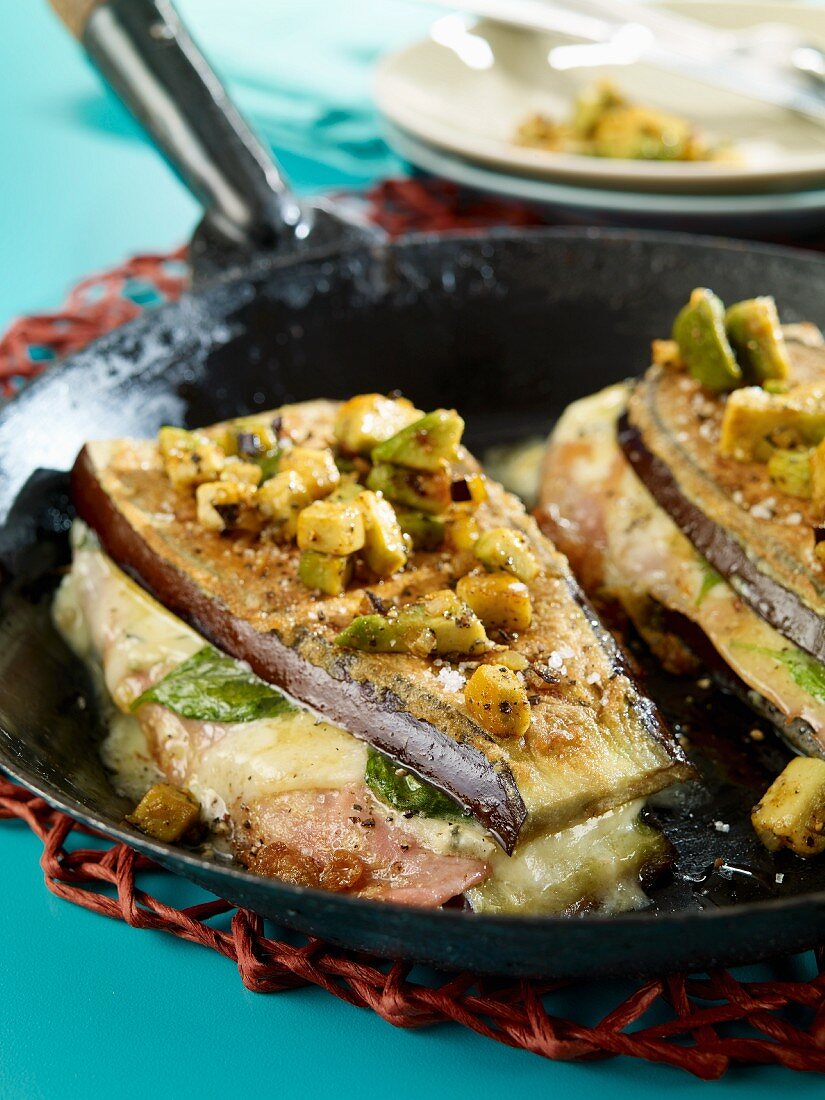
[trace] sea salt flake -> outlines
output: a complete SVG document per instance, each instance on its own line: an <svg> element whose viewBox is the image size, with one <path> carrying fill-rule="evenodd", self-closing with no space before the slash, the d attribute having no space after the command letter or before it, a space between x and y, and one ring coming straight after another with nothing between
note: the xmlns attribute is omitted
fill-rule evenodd
<svg viewBox="0 0 825 1100"><path fill-rule="evenodd" d="M753 518L769 520L773 518L774 514L773 509L768 500L754 505L750 509L750 513Z"/></svg>
<svg viewBox="0 0 825 1100"><path fill-rule="evenodd" d="M778 884L782 884L785 876L784 873L775 873L775 882Z"/></svg>
<svg viewBox="0 0 825 1100"><path fill-rule="evenodd" d="M442 667L436 677L441 686L448 692L460 692L463 688L466 681L464 676L458 670L446 667Z"/></svg>
<svg viewBox="0 0 825 1100"><path fill-rule="evenodd" d="M730 829L730 824L722 821L716 820L718 821L714 821L714 827L717 832L724 833L729 833Z"/></svg>

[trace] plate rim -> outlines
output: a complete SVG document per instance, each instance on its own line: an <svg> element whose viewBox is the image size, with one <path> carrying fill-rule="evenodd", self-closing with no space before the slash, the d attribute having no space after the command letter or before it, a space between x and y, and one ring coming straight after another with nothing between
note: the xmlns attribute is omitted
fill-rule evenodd
<svg viewBox="0 0 825 1100"><path fill-rule="evenodd" d="M760 167L744 172L734 166L710 162L677 162L667 163L617 158L597 158L567 153L555 154L492 138L484 140L475 135L466 136L448 123L420 112L398 97L392 84L402 76L401 69L424 50L443 48L427 36L382 56L376 67L372 86L379 114L413 137L445 153L508 174L517 174L549 182L577 184L607 191L640 191L656 193L657 188L676 194L735 194L738 184L740 194L781 194L792 191L825 186L825 149L817 154L800 153L782 159L775 167ZM720 0L713 8L753 8L762 10L767 18L798 11L799 6L778 0ZM695 5L694 0L671 0L661 6L688 14ZM476 25L480 28L495 26L495 20L481 18ZM511 28L514 32L530 35L529 29Z"/></svg>
<svg viewBox="0 0 825 1100"><path fill-rule="evenodd" d="M659 217L780 217L784 215L825 211L825 187L786 192L742 194L693 194L601 189L500 171L439 150L384 118L383 127L388 144L405 159L433 174L447 177L478 190L503 194L523 201L566 207L588 213L598 210L621 215L652 214Z"/></svg>

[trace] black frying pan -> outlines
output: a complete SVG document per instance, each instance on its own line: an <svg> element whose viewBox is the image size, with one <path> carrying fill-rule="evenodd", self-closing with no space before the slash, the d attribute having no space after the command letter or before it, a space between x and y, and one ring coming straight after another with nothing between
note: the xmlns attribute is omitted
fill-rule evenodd
<svg viewBox="0 0 825 1100"><path fill-rule="evenodd" d="M693 286L710 282L727 299L774 292L786 319L825 322L825 262L809 254L727 241L649 233L548 230L417 237L394 243L380 242L322 208L298 208L260 146L249 135L163 0L113 0L93 13L83 37L89 51L205 202L207 214L194 247L198 290L104 337L32 386L0 414L0 765L61 809L219 894L285 924L360 950L494 973L567 976L634 974L751 961L811 946L825 933L825 861L806 863L786 853L771 857L755 842L748 810L787 758L778 740L752 741L753 716L728 696L648 670L647 687L672 719L689 728L691 751L703 777L652 810L677 849L676 873L651 888L652 909L624 916L565 919L478 917L458 911L420 911L302 889L252 875L206 856L149 840L122 823L128 805L114 791L96 753L103 725L87 675L50 626L48 601L66 558L70 510L65 473L87 437L152 434L163 421L196 425L293 400L399 387L423 407L456 404L467 417L469 443L477 449L546 430L566 402L644 367L650 338L663 333Z"/></svg>

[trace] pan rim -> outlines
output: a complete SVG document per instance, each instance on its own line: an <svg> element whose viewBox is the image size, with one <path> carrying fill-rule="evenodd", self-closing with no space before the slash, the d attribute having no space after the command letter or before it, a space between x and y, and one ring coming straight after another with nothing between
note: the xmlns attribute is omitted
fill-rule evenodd
<svg viewBox="0 0 825 1100"><path fill-rule="evenodd" d="M782 912L792 913L796 910L825 907L825 890L779 898L762 899L722 906L652 914L645 908L616 914L589 912L574 916L515 914L477 914L461 910L415 908L388 901L337 894L310 887L303 887L257 875L233 863L225 866L172 843L157 841L110 822L68 797L56 787L35 777L11 757L4 743L0 740L0 767L21 785L47 802L50 806L77 821L154 859L166 867L163 857L192 869L207 868L211 874L227 877L230 881L260 889L283 891L297 899L316 900L358 911L366 907L400 916L414 914L423 918L449 923L469 922L509 929L515 927L559 931L575 926L639 929L653 924L677 929L697 921L717 923L746 917L753 913ZM7 741L12 735L3 725L0 730Z"/></svg>

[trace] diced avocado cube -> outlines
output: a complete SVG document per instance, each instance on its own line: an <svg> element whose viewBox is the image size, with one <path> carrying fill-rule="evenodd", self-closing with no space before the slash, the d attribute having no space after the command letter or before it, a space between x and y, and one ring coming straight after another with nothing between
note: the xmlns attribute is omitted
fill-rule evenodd
<svg viewBox="0 0 825 1100"><path fill-rule="evenodd" d="M529 629L532 619L532 608L530 594L526 585L507 572L475 573L464 575L457 583L456 593L475 613L487 629L504 631L510 634L519 634Z"/></svg>
<svg viewBox="0 0 825 1100"><path fill-rule="evenodd" d="M279 449L279 437L280 419L268 414L250 416L238 418L223 426L217 426L208 430L224 448L227 454L258 462Z"/></svg>
<svg viewBox="0 0 825 1100"><path fill-rule="evenodd" d="M301 511L297 521L297 540L300 550L314 550L322 553L345 556L355 553L363 547L365 542L365 528L363 514L355 501L347 503L318 500Z"/></svg>
<svg viewBox="0 0 825 1100"><path fill-rule="evenodd" d="M516 672L503 665L495 664L483 664L477 668L466 684L464 692L466 705L470 716L489 733L496 737L504 738L524 736L531 724L530 704L525 686Z"/></svg>
<svg viewBox="0 0 825 1100"><path fill-rule="evenodd" d="M761 385L768 381L785 381L790 374L790 363L774 299L766 296L738 302L728 308L725 314L725 325L728 337L747 380Z"/></svg>
<svg viewBox="0 0 825 1100"><path fill-rule="evenodd" d="M309 491L314 500L327 496L340 482L340 473L335 463L332 451L328 448L314 448L295 446L282 453L279 465L279 471L294 471L299 475Z"/></svg>
<svg viewBox="0 0 825 1100"><path fill-rule="evenodd" d="M311 493L300 475L293 471L283 471L276 474L260 486L256 495L256 503L263 516L273 524L282 538L291 539L296 535L298 515L312 500Z"/></svg>
<svg viewBox="0 0 825 1100"><path fill-rule="evenodd" d="M443 654L479 655L492 648L482 623L467 605L451 590L441 590L387 615L367 615L356 618L336 639L336 644L346 647L383 652L410 652L418 656L425 656L431 653Z"/></svg>
<svg viewBox="0 0 825 1100"><path fill-rule="evenodd" d="M388 464L378 464L371 469L367 478L367 487L376 492L380 492L389 499L407 508L430 514L440 514L451 504L450 479L446 469L432 471L418 471Z"/></svg>
<svg viewBox="0 0 825 1100"><path fill-rule="evenodd" d="M437 648L435 634L419 619L404 618L400 613L396 615L369 614L356 617L334 640L337 645L366 652L397 653L412 653L416 656L427 657Z"/></svg>
<svg viewBox="0 0 825 1100"><path fill-rule="evenodd" d="M415 549L428 550L434 550L441 546L444 540L445 530L445 524L439 517L422 512L405 509L396 509L397 518L402 531L411 538Z"/></svg>
<svg viewBox="0 0 825 1100"><path fill-rule="evenodd" d="M200 524L207 529L215 531L234 530L245 530L258 533L262 525L262 518L255 505L257 494L255 486L246 482L230 481L218 481L201 484L197 487L196 494L197 519Z"/></svg>
<svg viewBox="0 0 825 1100"><path fill-rule="evenodd" d="M491 645L481 622L470 607L452 591L444 589L423 598L409 608L401 610L420 617L436 636L436 651L440 654L480 654L490 649Z"/></svg>
<svg viewBox="0 0 825 1100"><path fill-rule="evenodd" d="M489 571L502 570L512 574L525 583L534 579L539 572L539 564L525 535L513 528L499 527L490 530L481 535L475 544L474 551L475 556Z"/></svg>
<svg viewBox="0 0 825 1100"><path fill-rule="evenodd" d="M218 479L225 464L226 455L218 444L201 434L174 427L165 426L161 428L158 434L158 446L166 474L174 485L179 488L188 488Z"/></svg>
<svg viewBox="0 0 825 1100"><path fill-rule="evenodd" d="M437 409L403 428L393 436L373 449L372 460L376 465L386 463L414 470L437 471L454 458L464 430L464 422L455 410Z"/></svg>
<svg viewBox="0 0 825 1100"><path fill-rule="evenodd" d="M126 820L147 835L157 840L168 842L178 841L198 823L200 807L189 791L162 782L151 787L143 797L131 815L127 815Z"/></svg>
<svg viewBox="0 0 825 1100"><path fill-rule="evenodd" d="M722 456L744 461L767 461L773 447L795 448L815 446L825 438L825 385L798 386L784 394L774 394L755 386L742 388L731 394L726 401L722 420L719 451Z"/></svg>
<svg viewBox="0 0 825 1100"><path fill-rule="evenodd" d="M787 847L798 855L808 857L820 854L825 850L825 761L815 758L797 757L792 760L772 784L752 813L752 823L761 842L772 852Z"/></svg>
<svg viewBox="0 0 825 1100"><path fill-rule="evenodd" d="M689 302L679 313L674 323L672 336L678 345L680 356L691 374L705 387L717 393L731 390L742 384L742 373L726 335L724 305L718 297L706 288L698 288L693 291Z"/></svg>
<svg viewBox="0 0 825 1100"><path fill-rule="evenodd" d="M767 465L769 476L780 491L788 495L801 499L810 499L812 495L812 449L798 450L775 449L770 456Z"/></svg>
<svg viewBox="0 0 825 1100"><path fill-rule="evenodd" d="M335 596L343 594L351 577L353 567L351 558L328 554L312 550L303 550L300 556L298 570L299 579L306 587L319 590L325 594Z"/></svg>
<svg viewBox="0 0 825 1100"><path fill-rule="evenodd" d="M407 561L407 550L402 531L393 508L388 500L369 490L365 490L358 495L357 503L362 512L365 530L365 538L362 556L369 569L379 577L388 577L403 567Z"/></svg>
<svg viewBox="0 0 825 1100"><path fill-rule="evenodd" d="M472 551L479 536L479 528L475 517L469 512L457 510L447 518L445 525L445 545L448 550L458 553Z"/></svg>
<svg viewBox="0 0 825 1100"><path fill-rule="evenodd" d="M262 482L262 470L259 464L247 461L235 456L229 456L226 460L220 475L220 481L237 482L256 487Z"/></svg>
<svg viewBox="0 0 825 1100"><path fill-rule="evenodd" d="M344 474L337 485L326 499L332 502L344 503L352 501L364 491L364 487L359 482L356 475L352 474Z"/></svg>
<svg viewBox="0 0 825 1100"><path fill-rule="evenodd" d="M363 394L352 398L340 406L335 418L334 434L337 441L346 453L369 455L373 448L391 437L408 424L420 418L422 414L405 398L390 398L380 394Z"/></svg>

